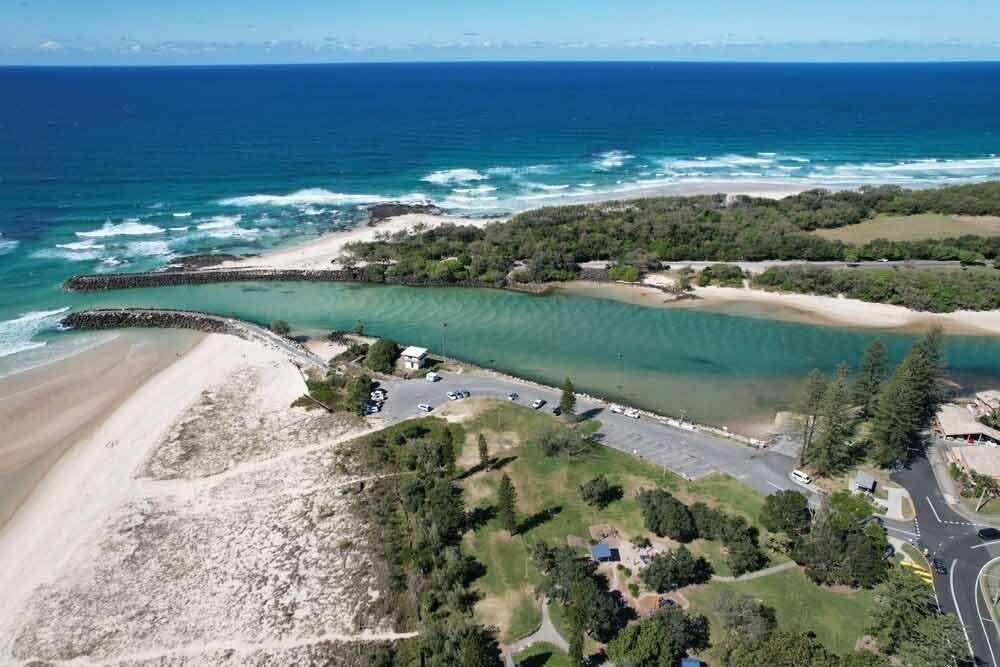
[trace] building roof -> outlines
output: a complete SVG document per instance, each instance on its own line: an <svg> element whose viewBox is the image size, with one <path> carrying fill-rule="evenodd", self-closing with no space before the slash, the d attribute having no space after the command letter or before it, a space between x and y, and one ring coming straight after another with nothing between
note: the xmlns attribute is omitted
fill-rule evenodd
<svg viewBox="0 0 1000 667"><path fill-rule="evenodd" d="M951 453L963 462L965 466L981 474L1000 478L1000 447L981 445L968 445L964 446L951 447Z"/></svg>
<svg viewBox="0 0 1000 667"><path fill-rule="evenodd" d="M1000 408L1000 391L996 390L988 390L986 391L978 392L975 397L981 402L995 410Z"/></svg>
<svg viewBox="0 0 1000 667"><path fill-rule="evenodd" d="M599 543L591 546L591 556L596 560L610 559L612 555L611 549L609 545L603 543Z"/></svg>
<svg viewBox="0 0 1000 667"><path fill-rule="evenodd" d="M413 346L410 346L403 350L402 355L403 357L418 358L422 358L428 354L428 350L425 348Z"/></svg>
<svg viewBox="0 0 1000 667"><path fill-rule="evenodd" d="M1000 431L989 427L977 421L967 409L961 406L953 404L947 404L940 407L937 417L938 425L943 435L947 437L985 436L1000 442Z"/></svg>
<svg viewBox="0 0 1000 667"><path fill-rule="evenodd" d="M703 664L700 660L692 658L683 658L681 661L681 667L702 667Z"/></svg>
<svg viewBox="0 0 1000 667"><path fill-rule="evenodd" d="M859 471L856 476L855 481L855 486L860 488L871 489L875 486L875 480L872 475L863 471Z"/></svg>

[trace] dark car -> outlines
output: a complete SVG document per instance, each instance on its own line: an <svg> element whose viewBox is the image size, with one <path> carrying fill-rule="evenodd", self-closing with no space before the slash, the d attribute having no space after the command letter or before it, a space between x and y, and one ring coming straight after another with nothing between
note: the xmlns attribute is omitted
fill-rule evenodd
<svg viewBox="0 0 1000 667"><path fill-rule="evenodd" d="M885 524L882 518L875 516L870 516L862 520L858 523L862 527L866 527L870 524L873 523L884 530L885 530Z"/></svg>
<svg viewBox="0 0 1000 667"><path fill-rule="evenodd" d="M933 570L937 573L943 575L947 575L948 571L946 564L941 560L937 558L933 558L932 564Z"/></svg>
<svg viewBox="0 0 1000 667"><path fill-rule="evenodd" d="M552 414L556 416L560 416L562 413L561 407L560 406L556 406L552 408Z"/></svg>
<svg viewBox="0 0 1000 667"><path fill-rule="evenodd" d="M982 540L993 540L1000 539L1000 530L993 528L983 528L978 531L978 537Z"/></svg>
<svg viewBox="0 0 1000 667"><path fill-rule="evenodd" d="M658 600L658 606L661 608L667 608L676 607L677 605L676 601L670 598L663 597Z"/></svg>

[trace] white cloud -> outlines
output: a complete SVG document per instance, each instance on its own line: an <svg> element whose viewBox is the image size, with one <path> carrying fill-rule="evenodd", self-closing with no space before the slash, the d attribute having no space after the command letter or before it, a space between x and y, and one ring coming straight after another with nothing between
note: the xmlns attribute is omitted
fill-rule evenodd
<svg viewBox="0 0 1000 667"><path fill-rule="evenodd" d="M61 48L61 44L59 42L52 40L46 40L41 43L38 48L45 50L57 50Z"/></svg>

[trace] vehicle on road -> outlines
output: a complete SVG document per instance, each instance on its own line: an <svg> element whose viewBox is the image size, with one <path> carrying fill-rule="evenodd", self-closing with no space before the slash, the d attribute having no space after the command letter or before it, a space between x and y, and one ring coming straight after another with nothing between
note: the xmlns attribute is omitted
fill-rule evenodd
<svg viewBox="0 0 1000 667"><path fill-rule="evenodd" d="M558 405L553 407L551 411L553 415L558 416L562 415L562 410L560 406L559 407Z"/></svg>
<svg viewBox="0 0 1000 667"><path fill-rule="evenodd" d="M980 540L993 540L1000 539L1000 530L994 528L988 527L979 530L977 534Z"/></svg>
<svg viewBox="0 0 1000 667"><path fill-rule="evenodd" d="M386 395L383 390L379 389L374 391L370 393L370 400L378 402L382 402L386 400Z"/></svg>
<svg viewBox="0 0 1000 667"><path fill-rule="evenodd" d="M366 409L366 414L375 414L381 411L383 405L379 402L373 401L367 404Z"/></svg>
<svg viewBox="0 0 1000 667"><path fill-rule="evenodd" d="M623 414L628 417L635 419L640 419L640 413L637 409L633 408L625 409Z"/></svg>
<svg viewBox="0 0 1000 667"><path fill-rule="evenodd" d="M938 558L933 558L932 565L934 572L943 575L948 575L948 570L946 564L942 560Z"/></svg>
<svg viewBox="0 0 1000 667"><path fill-rule="evenodd" d="M537 410L543 407L546 403L547 402L543 399L535 399L537 400L533 401L531 405L533 409Z"/></svg>
<svg viewBox="0 0 1000 667"><path fill-rule="evenodd" d="M812 483L812 478L807 474L801 470L795 469L790 474L791 479L796 482L801 484L808 485Z"/></svg>
<svg viewBox="0 0 1000 667"><path fill-rule="evenodd" d="M512 392L507 394L506 398L510 401L517 401L519 400L519 396L516 392Z"/></svg>
<svg viewBox="0 0 1000 667"><path fill-rule="evenodd" d="M453 401L457 400L462 397L461 396L459 392L453 391L449 391L446 395L449 400Z"/></svg>
<svg viewBox="0 0 1000 667"><path fill-rule="evenodd" d="M422 403L417 406L417 408L419 411L427 413L431 412L434 408L430 404Z"/></svg>
<svg viewBox="0 0 1000 667"><path fill-rule="evenodd" d="M624 408L621 406L616 404L612 404L610 407L610 412L614 413L615 414L621 414L624 412Z"/></svg>
<svg viewBox="0 0 1000 667"><path fill-rule="evenodd" d="M467 390L461 390L457 393L459 394L461 398L468 398L471 396L471 392Z"/></svg>
<svg viewBox="0 0 1000 667"><path fill-rule="evenodd" d="M442 376L437 373L432 371L425 375L425 379L429 382L436 382L441 380Z"/></svg>

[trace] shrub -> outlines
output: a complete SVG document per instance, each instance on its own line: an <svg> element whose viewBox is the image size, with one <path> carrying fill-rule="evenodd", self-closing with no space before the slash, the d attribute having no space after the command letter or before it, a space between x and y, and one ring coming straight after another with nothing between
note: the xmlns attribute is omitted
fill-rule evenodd
<svg viewBox="0 0 1000 667"><path fill-rule="evenodd" d="M639 271L635 266L628 264L617 264L608 270L609 277L613 280L627 282L636 282L639 277Z"/></svg>
<svg viewBox="0 0 1000 667"><path fill-rule="evenodd" d="M703 583L709 580L712 575L712 567L704 557L695 558L687 548L683 545L676 550L654 556L645 569L641 572L640 577L645 584L657 592L662 593L689 585Z"/></svg>
<svg viewBox="0 0 1000 667"><path fill-rule="evenodd" d="M270 327L271 331L281 336L287 336L291 330L289 325L285 320L276 319L271 322Z"/></svg>
<svg viewBox="0 0 1000 667"><path fill-rule="evenodd" d="M395 364L401 353L399 346L393 339L383 338L374 343L369 349L365 362L365 366L374 371L384 373L390 373L393 371Z"/></svg>
<svg viewBox="0 0 1000 667"><path fill-rule="evenodd" d="M685 542L695 538L696 534L695 526L688 508L666 491L658 490L643 491L638 494L636 500L641 509L646 527L660 537L667 536L678 541Z"/></svg>

